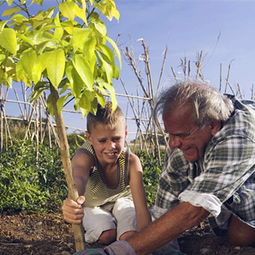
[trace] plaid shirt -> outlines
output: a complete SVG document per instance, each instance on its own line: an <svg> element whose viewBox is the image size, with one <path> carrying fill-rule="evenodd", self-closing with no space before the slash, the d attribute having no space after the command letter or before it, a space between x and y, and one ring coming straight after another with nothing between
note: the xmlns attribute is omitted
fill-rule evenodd
<svg viewBox="0 0 255 255"><path fill-rule="evenodd" d="M182 153L179 149L175 149L169 152L164 168L159 180L159 185L155 204L151 212L156 219L164 213L175 206L181 201L185 201L190 203L195 206L200 206L207 210L215 217L219 216L223 205L234 214L251 226L255 227L255 108L244 104L232 97L233 104L235 109L230 118L224 123L220 131L211 139L206 148L204 157L195 163L190 163L184 158Z"/></svg>

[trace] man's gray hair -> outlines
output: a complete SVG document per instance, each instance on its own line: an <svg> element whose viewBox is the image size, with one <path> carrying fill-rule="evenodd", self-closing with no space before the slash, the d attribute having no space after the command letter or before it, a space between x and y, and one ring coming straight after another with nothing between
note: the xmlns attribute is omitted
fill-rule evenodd
<svg viewBox="0 0 255 255"><path fill-rule="evenodd" d="M154 112L154 117L157 119L158 114L166 114L175 110L185 104L190 102L192 109L191 109L194 119L194 123L200 126L204 125L213 120L225 121L229 118L234 109L234 107L231 100L227 97L211 87L207 83L203 82L194 80L186 80L188 81L179 82L162 92L156 105Z"/></svg>

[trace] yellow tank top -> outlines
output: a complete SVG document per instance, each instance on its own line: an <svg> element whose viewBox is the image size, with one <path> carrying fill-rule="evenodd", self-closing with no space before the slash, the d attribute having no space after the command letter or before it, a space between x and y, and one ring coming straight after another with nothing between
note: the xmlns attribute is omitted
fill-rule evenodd
<svg viewBox="0 0 255 255"><path fill-rule="evenodd" d="M85 142L80 149L81 150L90 156L94 159L95 165L92 170L89 177L86 188L85 197L86 198L85 203L85 207L93 207L106 205L107 203L111 203L115 202L118 198L123 197L128 197L132 198L131 192L129 184L128 170L129 154L129 149L127 148L121 153L119 158L117 162L117 171L118 181L116 187L108 187L106 183L104 182L103 173L93 148L88 142Z"/></svg>

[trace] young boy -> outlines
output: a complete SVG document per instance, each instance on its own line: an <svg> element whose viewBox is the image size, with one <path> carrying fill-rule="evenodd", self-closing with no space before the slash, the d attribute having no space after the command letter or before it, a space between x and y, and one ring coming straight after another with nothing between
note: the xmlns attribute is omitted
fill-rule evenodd
<svg viewBox="0 0 255 255"><path fill-rule="evenodd" d="M112 103L107 102L105 108L98 106L96 115L88 114L87 119L87 140L81 148L76 151L72 159L73 178L77 189L80 196L77 201L66 199L63 203L62 209L65 220L70 223L81 223L81 219L85 230L85 241L90 243L97 242L104 244L108 244L116 240L124 240L147 225L151 220L146 201L142 178L142 167L139 158L128 149L124 147L125 140L127 133L124 115L119 107L112 113Z"/></svg>

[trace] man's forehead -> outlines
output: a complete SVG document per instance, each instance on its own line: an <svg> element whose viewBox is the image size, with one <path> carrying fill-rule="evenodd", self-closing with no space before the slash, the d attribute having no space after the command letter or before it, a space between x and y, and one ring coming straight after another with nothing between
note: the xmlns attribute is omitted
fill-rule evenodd
<svg viewBox="0 0 255 255"><path fill-rule="evenodd" d="M175 116L179 118L183 116L188 116L192 115L193 111L193 104L190 102L185 102L187 103L180 104L172 103L174 104L169 104L165 109L163 113L163 118L167 116L171 116L175 117Z"/></svg>

